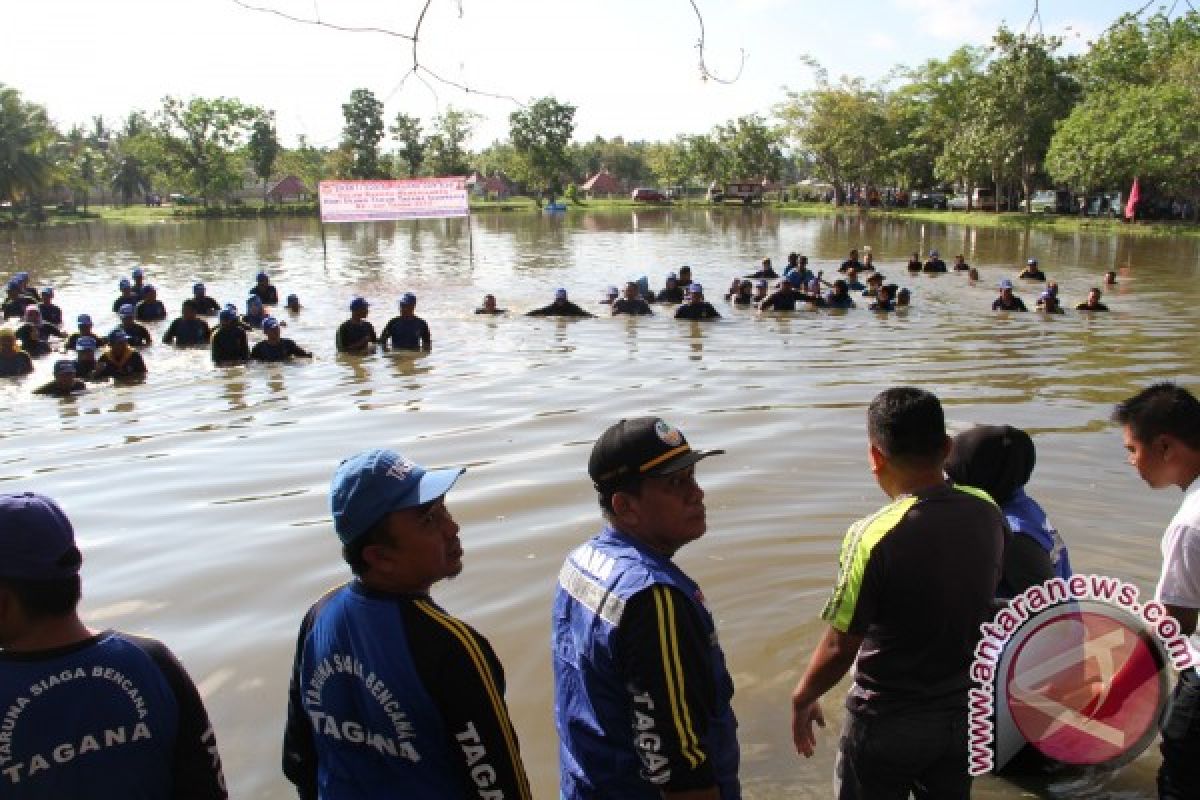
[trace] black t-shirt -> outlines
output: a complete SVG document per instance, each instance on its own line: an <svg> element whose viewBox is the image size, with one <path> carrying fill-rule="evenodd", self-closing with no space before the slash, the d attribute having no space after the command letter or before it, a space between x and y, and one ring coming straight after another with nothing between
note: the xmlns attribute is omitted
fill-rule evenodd
<svg viewBox="0 0 1200 800"><path fill-rule="evenodd" d="M851 259L847 259L840 264L838 271L843 273L852 267L860 272L866 269L860 261ZM872 266L868 269L874 269Z"/></svg>
<svg viewBox="0 0 1200 800"><path fill-rule="evenodd" d="M140 321L155 321L167 318L167 312L163 303L158 300L143 300L136 306L135 313L135 317Z"/></svg>
<svg viewBox="0 0 1200 800"><path fill-rule="evenodd" d="M215 299L205 294L203 297L197 298L194 295L191 299L197 308L197 313L204 315L214 315L220 312L220 305Z"/></svg>
<svg viewBox="0 0 1200 800"><path fill-rule="evenodd" d="M765 298L760 304L759 308L762 310L785 311L794 311L796 307L797 303L806 302L807 296L793 291L789 292L776 291Z"/></svg>
<svg viewBox="0 0 1200 800"><path fill-rule="evenodd" d="M684 294L682 287L677 286L675 287L665 287L659 291L655 301L658 303L668 304L669 303L678 304L683 302Z"/></svg>
<svg viewBox="0 0 1200 800"><path fill-rule="evenodd" d="M414 316L410 317L398 316L389 320L380 334L380 338L384 345L392 348L414 350L431 348L431 335L429 327L424 319Z"/></svg>
<svg viewBox="0 0 1200 800"><path fill-rule="evenodd" d="M971 680L968 673L982 624L991 616L992 602L1001 577L1006 543L1012 537L1001 510L981 491L944 483L913 495L902 496L882 510L855 523L847 532L841 555L838 582L821 616L836 630L865 636L858 655L855 681L845 704L850 711L867 714L901 714L920 709L965 708Z"/></svg>
<svg viewBox="0 0 1200 800"><path fill-rule="evenodd" d="M131 322L127 324L123 324L113 331L119 330L124 332L127 336L129 345L136 347L142 347L151 345L153 340L147 328L136 322Z"/></svg>
<svg viewBox="0 0 1200 800"><path fill-rule="evenodd" d="M250 354L253 359L266 362L280 362L289 360L294 357L310 357L311 353L300 348L293 340L286 338L280 338L278 342L273 343L268 340L263 340L256 343L252 349Z"/></svg>
<svg viewBox="0 0 1200 800"><path fill-rule="evenodd" d="M274 285L260 286L257 284L249 290L248 296L255 296L259 298L264 305L277 305L279 301L277 289Z"/></svg>
<svg viewBox="0 0 1200 800"><path fill-rule="evenodd" d="M1095 305L1089 305L1086 301L1077 305L1075 309L1081 311L1106 312L1110 310L1104 303L1098 303Z"/></svg>
<svg viewBox="0 0 1200 800"><path fill-rule="evenodd" d="M998 297L993 303L992 310L1024 312L1028 311L1022 299L1014 295L1011 301L1007 302L1002 297Z"/></svg>
<svg viewBox="0 0 1200 800"><path fill-rule="evenodd" d="M33 371L33 365L31 357L28 353L21 351L17 351L9 355L0 355L0 377L15 377L28 374Z"/></svg>
<svg viewBox="0 0 1200 800"><path fill-rule="evenodd" d="M556 316L579 317L593 317L594 315L570 301L565 301L560 303L558 302L536 309L526 312L526 316Z"/></svg>
<svg viewBox="0 0 1200 800"><path fill-rule="evenodd" d="M205 320L197 318L189 319L181 317L172 321L163 336L163 342L169 344L173 343L180 346L187 346L207 344L211 336L210 327Z"/></svg>
<svg viewBox="0 0 1200 800"><path fill-rule="evenodd" d="M1045 273L1038 269L1028 267L1022 271L1018 277L1021 279L1037 281L1045 281L1046 279Z"/></svg>
<svg viewBox="0 0 1200 800"><path fill-rule="evenodd" d="M680 306L675 313L675 319L689 319L693 320L714 319L722 317L713 306L706 301L699 304L690 303Z"/></svg>
<svg viewBox="0 0 1200 800"><path fill-rule="evenodd" d="M69 396L78 392L86 390L86 385L83 381L76 379L71 386L67 387L62 386L56 381L51 381L33 390L33 394L61 397Z"/></svg>
<svg viewBox="0 0 1200 800"><path fill-rule="evenodd" d="M336 345L339 352L364 352L370 344L377 343L377 337L372 324L366 320L357 320L352 318L345 321L339 326L336 336Z"/></svg>
<svg viewBox="0 0 1200 800"><path fill-rule="evenodd" d="M622 314L633 315L651 315L654 313L644 299L638 298L631 300L622 297L614 301L612 305L612 315Z"/></svg>
<svg viewBox="0 0 1200 800"><path fill-rule="evenodd" d="M923 264L919 259L910 259L907 263L907 270L910 272L915 273L922 272Z"/></svg>
<svg viewBox="0 0 1200 800"><path fill-rule="evenodd" d="M232 325L220 325L212 333L210 344L211 359L217 364L233 362L243 362L249 358L249 348L246 333L240 326Z"/></svg>
<svg viewBox="0 0 1200 800"><path fill-rule="evenodd" d="M126 349L125 354L122 358L117 358L110 350L103 353L97 360L97 367L92 377L96 379L111 378L136 377L147 374L147 369L141 354L131 349Z"/></svg>
<svg viewBox="0 0 1200 800"><path fill-rule="evenodd" d="M929 273L943 273L947 272L947 268L945 262L939 258L931 258L930 260L926 261L922 268L922 272Z"/></svg>

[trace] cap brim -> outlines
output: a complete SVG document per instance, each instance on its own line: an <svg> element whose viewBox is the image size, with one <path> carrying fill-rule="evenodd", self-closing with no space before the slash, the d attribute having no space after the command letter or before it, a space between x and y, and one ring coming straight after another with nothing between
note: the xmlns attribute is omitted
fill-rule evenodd
<svg viewBox="0 0 1200 800"><path fill-rule="evenodd" d="M672 459L657 467L646 471L644 475L669 475L692 466L701 460L710 456L726 453L723 449L702 451L698 450L692 450L677 458Z"/></svg>
<svg viewBox="0 0 1200 800"><path fill-rule="evenodd" d="M453 486L461 475L466 471L466 467L459 467L426 471L414 492L410 492L394 510L398 510L426 504L434 501L445 495Z"/></svg>

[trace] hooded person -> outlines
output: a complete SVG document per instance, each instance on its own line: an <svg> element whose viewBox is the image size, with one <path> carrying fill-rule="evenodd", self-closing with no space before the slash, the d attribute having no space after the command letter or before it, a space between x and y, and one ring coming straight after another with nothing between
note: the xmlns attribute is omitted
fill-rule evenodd
<svg viewBox="0 0 1200 800"><path fill-rule="evenodd" d="M1004 571L998 592L1001 597L1013 597L1031 586L1054 577L1069 578L1072 574L1067 547L1040 505L1026 493L1025 488L1032 476L1036 462L1036 449L1032 438L1023 430L1007 425L980 425L957 435L945 467L946 474L956 483L982 489L998 504L1015 536L1005 554Z"/></svg>

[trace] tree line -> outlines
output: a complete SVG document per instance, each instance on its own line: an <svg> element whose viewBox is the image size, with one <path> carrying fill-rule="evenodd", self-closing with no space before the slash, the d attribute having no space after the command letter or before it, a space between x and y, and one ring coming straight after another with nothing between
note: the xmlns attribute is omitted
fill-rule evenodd
<svg viewBox="0 0 1200 800"><path fill-rule="evenodd" d="M751 114L717 125L705 133L679 135L668 141L574 140L576 107L550 96L509 114L509 136L474 153L466 146L483 116L451 105L428 121L402 112L387 120L383 104L368 89L355 89L341 109L344 125L338 146L315 147L302 138L291 149L280 144L272 112L231 98L165 98L158 110L133 112L115 129L96 116L90 126L58 131L43 107L23 99L16 89L0 85L0 202L33 206L54 190L69 192L86 206L95 191L127 204L164 187L196 196L204 205L225 202L254 175L265 189L272 178L294 174L310 187L327 178L379 178L478 173L505 176L518 192L560 194L604 168L625 185L697 186L746 179L792 182L807 177L831 184L834 201L883 189L994 186L997 196L1018 195L1028 203L1035 188L1054 186L1081 192L1127 187L1135 178L1162 195L1185 199L1200 207L1200 13L1121 16L1081 55L1062 55L1062 38L999 28L989 46L966 46L915 67L900 67L874 85L853 76L833 80L821 65L808 60L816 79L813 89L790 92L765 115Z"/></svg>

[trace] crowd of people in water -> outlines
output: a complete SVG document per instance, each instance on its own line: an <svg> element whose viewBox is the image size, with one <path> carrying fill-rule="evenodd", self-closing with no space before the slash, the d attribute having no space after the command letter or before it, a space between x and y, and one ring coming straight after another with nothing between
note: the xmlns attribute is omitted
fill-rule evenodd
<svg viewBox="0 0 1200 800"><path fill-rule="evenodd" d="M143 323L165 321L170 315L155 286L146 282L145 270L139 267L118 283L119 293L110 306L118 321L106 334L97 329L90 313L78 314L76 331L67 333L53 287L33 287L29 272L18 272L8 280L2 316L20 321L16 327L0 326L0 377L22 376L34 371L33 360L59 351L64 357L54 362L53 380L33 390L39 395L66 396L85 390L89 381L140 379L148 372L141 350L154 344L154 337ZM781 275L766 257L756 271L734 278L723 297L731 307L773 312L815 309L848 310L863 306L871 312L890 313L912 306L912 291L891 281L877 268L870 248L852 249L830 282L822 271L813 272L805 255L790 252ZM279 318L280 293L266 272L259 272L241 311L234 303L220 304L199 281L160 337L163 343L179 347L207 347L216 366L310 358L313 354L282 334L287 323ZM666 275L663 287L655 292L645 276L622 287L611 286L600 300L609 315L650 316L658 306L678 320L709 320L722 318L688 265ZM350 317L336 329L336 350L361 355L376 349L431 350L432 338L428 322L416 315L417 295L406 291L399 301L399 314L388 321L378 334L368 319L371 303L358 295L349 304ZM1015 278L1024 284L1043 286L1033 308L1043 314L1065 314L1057 282L1047 278L1034 257ZM960 273L976 284L980 275L960 253L949 267L934 248L924 260L914 251L905 268L908 274ZM558 288L550 304L525 312L530 317L598 317L570 299L566 288ZM1016 292L1013 279L999 280L993 311L1026 312L1030 309ZM1084 313L1107 312L1102 289L1095 285L1074 309ZM475 315L507 315L493 294L486 294ZM281 307L291 316L302 310L297 294L287 294ZM1116 285L1116 272L1105 273L1104 286Z"/></svg>

